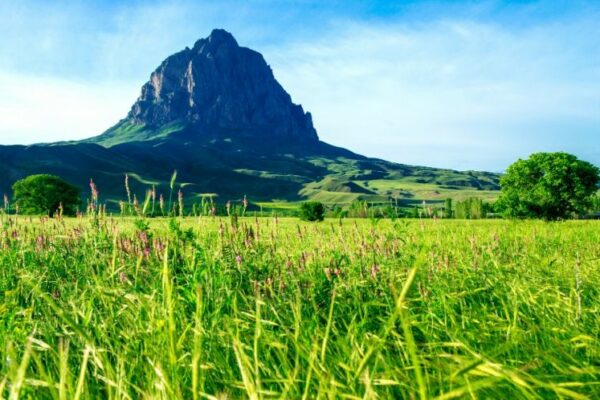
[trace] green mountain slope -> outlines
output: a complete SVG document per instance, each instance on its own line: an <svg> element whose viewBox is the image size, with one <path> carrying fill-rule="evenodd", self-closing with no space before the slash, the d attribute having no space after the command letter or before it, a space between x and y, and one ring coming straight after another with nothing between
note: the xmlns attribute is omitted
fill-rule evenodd
<svg viewBox="0 0 600 400"><path fill-rule="evenodd" d="M50 173L59 175L86 190L90 179L94 179L104 199L125 199L124 174L129 174L132 190L141 198L150 186L155 185L159 192L167 193L172 171L178 170L178 181L188 199L206 193L216 193L222 201L241 198L244 194L256 201L297 201L305 199L315 199L326 203L343 205L358 199L383 203L392 197L408 203L474 196L493 198L497 195L498 175L484 172L462 172L404 165L366 157L320 142L315 142L310 145L278 142L256 143L255 138L236 135L229 137L223 132L210 136L199 136L193 127L176 129L169 126L169 132L145 131L143 127L128 128L147 140L128 141L110 146L112 138L107 141L94 139L84 143L26 146L0 146L0 173L3 178L0 190L10 194L10 186L15 180L34 173ZM108 147L93 143L96 141Z"/></svg>

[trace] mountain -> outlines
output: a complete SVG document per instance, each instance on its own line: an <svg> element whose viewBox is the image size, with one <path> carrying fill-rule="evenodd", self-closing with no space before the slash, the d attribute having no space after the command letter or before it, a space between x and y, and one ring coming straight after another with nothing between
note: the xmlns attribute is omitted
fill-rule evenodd
<svg viewBox="0 0 600 400"><path fill-rule="evenodd" d="M297 142L317 142L318 138L310 113L305 113L301 106L292 103L290 96L276 80L271 69L260 53L240 46L231 34L223 30L214 30L208 38L198 40L192 49L188 48L167 58L152 74L149 81L142 87L140 96L125 119L102 135L90 141L109 146L138 139L146 141L159 138L165 132L161 128L168 126L193 126L199 135L213 134L245 135L258 140L280 139Z"/></svg>
<svg viewBox="0 0 600 400"><path fill-rule="evenodd" d="M92 177L106 199L125 198L124 174L128 172L133 190L141 195L151 184L164 192L174 169L187 195L216 193L224 200L245 195L259 201L315 199L331 203L347 203L356 199L385 203L391 195L407 203L477 194L493 198L498 187L498 175L484 172L462 172L404 165L366 157L320 141L310 114L297 105L275 78L271 69L260 53L240 46L229 32L217 29L210 36L167 58L151 75L149 81L142 86L141 94L125 118L102 134L84 141L28 146L0 146L0 190L7 192L15 180L33 173L54 173L84 188Z"/></svg>

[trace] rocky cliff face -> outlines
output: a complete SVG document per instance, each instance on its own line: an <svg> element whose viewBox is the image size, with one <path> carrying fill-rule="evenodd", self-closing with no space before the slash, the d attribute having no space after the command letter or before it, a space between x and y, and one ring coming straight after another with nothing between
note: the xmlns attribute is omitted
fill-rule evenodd
<svg viewBox="0 0 600 400"><path fill-rule="evenodd" d="M206 129L224 130L263 137L276 137L304 141L318 141L310 113L305 113L301 106L292 103L290 96L275 79L271 69L260 53L240 46L231 34L223 30L214 30L208 38L197 41L192 49L188 48L167 58L151 76L150 80L142 88L141 95L127 116L128 121L157 127L180 120Z"/></svg>

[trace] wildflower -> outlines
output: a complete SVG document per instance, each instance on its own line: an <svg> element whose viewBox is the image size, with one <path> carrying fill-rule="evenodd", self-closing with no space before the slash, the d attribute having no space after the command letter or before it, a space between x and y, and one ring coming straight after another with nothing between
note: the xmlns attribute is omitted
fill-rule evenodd
<svg viewBox="0 0 600 400"><path fill-rule="evenodd" d="M36 238L36 246L38 250L39 250L43 249L45 244L45 240L43 236L42 237L41 235Z"/></svg>
<svg viewBox="0 0 600 400"><path fill-rule="evenodd" d="M374 264L373 264L370 271L372 279L375 280L376 280L378 272L380 271L380 267L378 265Z"/></svg>
<svg viewBox="0 0 600 400"><path fill-rule="evenodd" d="M164 251L165 247L163 243L159 239L155 239L153 242L153 245L154 249L157 253L161 253Z"/></svg>
<svg viewBox="0 0 600 400"><path fill-rule="evenodd" d="M418 289L422 297L426 299L430 293L428 289L424 287L420 282L418 285Z"/></svg>
<svg viewBox="0 0 600 400"><path fill-rule="evenodd" d="M148 242L148 236L147 232L143 231L141 231L138 233L138 237L142 244L146 245Z"/></svg>
<svg viewBox="0 0 600 400"><path fill-rule="evenodd" d="M131 193L129 185L129 178L128 174L125 174L125 186L127 194L128 199L128 203L131 204Z"/></svg>
<svg viewBox="0 0 600 400"><path fill-rule="evenodd" d="M163 194L160 194L159 199L159 206L161 210L161 213L164 214L165 201L164 198Z"/></svg>
<svg viewBox="0 0 600 400"><path fill-rule="evenodd" d="M142 213L140 207L139 202L136 195L134 193L133 200L133 205L137 215L140 216Z"/></svg>
<svg viewBox="0 0 600 400"><path fill-rule="evenodd" d="M132 253L133 251L133 245L130 239L123 239L121 242L121 246L124 252L127 253Z"/></svg>
<svg viewBox="0 0 600 400"><path fill-rule="evenodd" d="M180 216L183 216L184 210L184 200L183 193L180 189L178 192L178 196L179 212Z"/></svg>
<svg viewBox="0 0 600 400"><path fill-rule="evenodd" d="M99 196L99 193L95 184L93 180L91 178L90 181L90 186L92 198L92 201L94 205L97 204Z"/></svg>
<svg viewBox="0 0 600 400"><path fill-rule="evenodd" d="M241 255L237 255L235 259L237 264L240 265L241 265L242 261L242 259Z"/></svg>
<svg viewBox="0 0 600 400"><path fill-rule="evenodd" d="M129 281L126 274L124 272L120 272L119 277L120 282L123 283L123 284L128 282Z"/></svg>
<svg viewBox="0 0 600 400"><path fill-rule="evenodd" d="M302 267L304 267L306 263L307 259L306 256L307 255L303 252L299 260Z"/></svg>

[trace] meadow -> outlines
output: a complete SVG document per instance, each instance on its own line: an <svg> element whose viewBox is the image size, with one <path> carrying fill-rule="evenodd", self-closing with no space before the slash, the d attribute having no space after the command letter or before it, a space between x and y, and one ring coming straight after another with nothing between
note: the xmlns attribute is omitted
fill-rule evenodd
<svg viewBox="0 0 600 400"><path fill-rule="evenodd" d="M42 218L3 216L0 239L0 398L55 399L188 399L281 398L285 399L468 398L525 399L552 398L600 398L600 226L597 221L542 222L538 221L503 221L331 219L315 224L288 218L245 218L205 217L139 219L114 217Z"/></svg>

